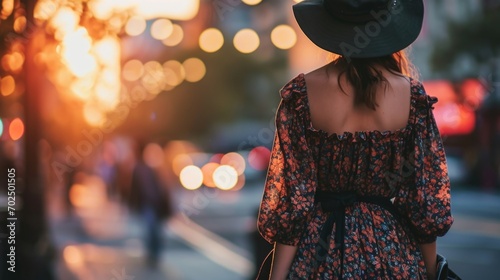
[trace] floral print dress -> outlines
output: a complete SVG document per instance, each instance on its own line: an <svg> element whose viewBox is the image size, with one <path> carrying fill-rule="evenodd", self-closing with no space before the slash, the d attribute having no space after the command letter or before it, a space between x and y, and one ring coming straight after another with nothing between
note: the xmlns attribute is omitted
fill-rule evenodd
<svg viewBox="0 0 500 280"><path fill-rule="evenodd" d="M276 117L276 131L273 148L258 219L258 227L261 234L267 241L297 246L297 250L287 279L426 279L426 269L417 244L434 242L437 236L443 236L451 227L453 220L450 207L450 185L443 146L433 114L433 105L438 99L427 95L420 81L411 79L411 108L408 122L405 127L395 131L370 131L329 135L321 130L314 129L311 121L304 74L300 74L281 89L281 100ZM345 207L341 225L342 235L342 251L334 240L338 227L326 228L325 224L330 214L323 210L317 196L326 191L333 193L353 192L361 196L374 196L388 198L397 213L375 203L355 202ZM320 233L326 229L329 236L327 244L322 243Z"/></svg>

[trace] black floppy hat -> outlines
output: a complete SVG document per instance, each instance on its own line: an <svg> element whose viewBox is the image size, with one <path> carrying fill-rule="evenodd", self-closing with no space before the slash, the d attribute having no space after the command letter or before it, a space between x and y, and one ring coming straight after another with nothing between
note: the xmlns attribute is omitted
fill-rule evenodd
<svg viewBox="0 0 500 280"><path fill-rule="evenodd" d="M424 8L422 0L305 0L293 6L294 15L300 28L311 41L321 48L348 58L363 58L378 57L392 54L409 46L418 36L422 27Z"/></svg>

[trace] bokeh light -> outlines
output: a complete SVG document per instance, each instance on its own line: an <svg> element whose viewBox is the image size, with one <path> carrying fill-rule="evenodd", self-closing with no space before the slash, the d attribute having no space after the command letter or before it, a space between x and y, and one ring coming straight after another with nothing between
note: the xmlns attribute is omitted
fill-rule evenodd
<svg viewBox="0 0 500 280"><path fill-rule="evenodd" d="M4 55L1 62L4 69L14 73L18 73L22 70L22 66L25 60L24 55L20 52L16 51L12 53Z"/></svg>
<svg viewBox="0 0 500 280"><path fill-rule="evenodd" d="M83 112L84 118L87 123L92 126L99 126L103 124L104 122L104 116L102 112L95 106L89 103L84 104Z"/></svg>
<svg viewBox="0 0 500 280"><path fill-rule="evenodd" d="M210 162L206 164L201 168L203 175L203 184L208 187L216 187L214 180L213 182L213 177L214 171L220 166L218 163L212 162Z"/></svg>
<svg viewBox="0 0 500 280"><path fill-rule="evenodd" d="M112 16L108 21L108 27L110 31L116 34L120 32L122 28L125 24L124 23L126 19L123 17L116 15L114 16Z"/></svg>
<svg viewBox="0 0 500 280"><path fill-rule="evenodd" d="M15 141L19 139L23 136L25 129L25 128L24 124L20 118L16 118L10 123L9 128L9 132L11 139Z"/></svg>
<svg viewBox="0 0 500 280"><path fill-rule="evenodd" d="M132 7L137 14L142 15L146 18L150 19L155 18L159 18L163 17L175 20L189 20L195 17L198 12L200 4L200 0L176 0L162 1L158 2L158 0L132 0L128 1L113 1L113 3L119 2L130 3L134 5Z"/></svg>
<svg viewBox="0 0 500 280"><path fill-rule="evenodd" d="M160 93L163 89L165 85L165 75L163 67L158 61L150 61L144 64L144 70L145 72L141 80L142 86L150 93L156 95Z"/></svg>
<svg viewBox="0 0 500 280"><path fill-rule="evenodd" d="M136 81L141 78L144 73L144 67L141 61L134 59L125 63L123 67L122 75L125 80L130 81Z"/></svg>
<svg viewBox="0 0 500 280"><path fill-rule="evenodd" d="M8 75L0 79L0 91L3 96L7 96L11 94L15 91L15 86L16 86L14 78L12 76Z"/></svg>
<svg viewBox="0 0 500 280"><path fill-rule="evenodd" d="M206 72L206 68L204 62L197 58L189 58L183 62L183 66L185 70L186 75L185 77L186 81L193 82L197 82L199 81L205 76Z"/></svg>
<svg viewBox="0 0 500 280"><path fill-rule="evenodd" d="M165 83L170 86L174 87L177 86L182 83L186 75L185 70L182 64L178 61L174 60L171 60L164 63L163 66L165 77Z"/></svg>
<svg viewBox="0 0 500 280"><path fill-rule="evenodd" d="M243 29L239 31L238 31L234 37L234 38L233 42L236 49L242 53L246 53L245 54L254 52L259 46L260 44L260 40L258 35L254 30L250 29Z"/></svg>
<svg viewBox="0 0 500 280"><path fill-rule="evenodd" d="M183 140L174 140L168 142L163 149L164 150L165 160L164 172L161 174L168 175L173 175L177 178L181 172L183 168L189 165L194 165L193 159L189 156L191 153L195 153L199 151L199 149L196 145L189 141Z"/></svg>
<svg viewBox="0 0 500 280"><path fill-rule="evenodd" d="M154 21L152 25L151 26L151 30L150 30L152 38L159 40L163 40L167 38L172 34L173 30L173 25L171 21L167 19L159 19L155 21Z"/></svg>
<svg viewBox="0 0 500 280"><path fill-rule="evenodd" d="M161 166L163 163L164 155L162 147L159 144L155 143L150 143L144 148L143 155L143 159L145 163L149 166L153 168L157 168Z"/></svg>
<svg viewBox="0 0 500 280"><path fill-rule="evenodd" d="M235 152L231 152L224 155L221 159L220 164L223 165L228 165L232 167L236 170L238 175L240 175L244 173L246 165L245 163L245 159L239 154Z"/></svg>
<svg viewBox="0 0 500 280"><path fill-rule="evenodd" d="M101 82L101 83L97 84L95 88L95 100L98 104L98 108L103 111L110 111L114 109L118 105L119 101L119 85L115 86L117 87L112 87Z"/></svg>
<svg viewBox="0 0 500 280"><path fill-rule="evenodd" d="M148 94L144 88L140 85L134 85L129 91L126 87L122 87L123 91L124 91L123 95L128 95L128 99L129 98L135 102L139 102L145 100L149 100L154 99L155 95ZM129 93L124 93L127 92Z"/></svg>
<svg viewBox="0 0 500 280"><path fill-rule="evenodd" d="M76 246L71 245L64 247L63 253L63 257L66 263L68 263L74 265L79 265L83 264L84 260L84 257L82 253Z"/></svg>
<svg viewBox="0 0 500 280"><path fill-rule="evenodd" d="M478 80L469 78L462 82L461 89L463 93L465 98L465 102L469 110L474 110L480 107L483 100L484 100L486 93L486 89L482 83Z"/></svg>
<svg viewBox="0 0 500 280"><path fill-rule="evenodd" d="M92 92L95 82L95 78L91 75L90 75L83 78L74 80L70 85L70 89L71 93L81 100L86 101L91 97Z"/></svg>
<svg viewBox="0 0 500 280"><path fill-rule="evenodd" d="M75 184L71 186L69 193L69 199L72 205L76 207L81 207L85 205L85 199L86 187L83 185L79 184Z"/></svg>
<svg viewBox="0 0 500 280"><path fill-rule="evenodd" d="M112 1L100 0L95 0L93 1L89 1L89 2L88 6L94 17L100 20L108 20L112 15L114 11L113 10L118 8L119 3L113 3ZM119 1L122 2L128 2L126 1Z"/></svg>
<svg viewBox="0 0 500 280"><path fill-rule="evenodd" d="M225 155L222 153L217 153L213 155L209 160L209 162L211 162L220 163L222 158Z"/></svg>
<svg viewBox="0 0 500 280"><path fill-rule="evenodd" d="M213 174L213 180L217 188L224 190L229 190L234 187L237 183L238 177L237 171L231 166L227 165L222 165L218 167L217 167Z"/></svg>
<svg viewBox="0 0 500 280"><path fill-rule="evenodd" d="M193 165L189 165L189 166L184 167L180 173L180 181L184 188L188 189L189 190L193 190L197 189L202 185L203 181L203 174L202 170L198 167Z"/></svg>
<svg viewBox="0 0 500 280"><path fill-rule="evenodd" d="M218 51L223 45L224 41L224 39L223 35L221 31L215 28L208 28L201 33L199 40L199 44L201 49L206 52L211 53Z"/></svg>
<svg viewBox="0 0 500 280"><path fill-rule="evenodd" d="M69 194L69 199L72 205L76 207L84 207L88 205L89 204L88 191L86 186L81 184L73 184L70 189Z"/></svg>
<svg viewBox="0 0 500 280"><path fill-rule="evenodd" d="M119 89L120 78L119 77L119 71L114 71L118 69L112 69L115 67L103 67L100 72L101 72L98 78L99 81L106 85L116 87L116 89Z"/></svg>
<svg viewBox="0 0 500 280"><path fill-rule="evenodd" d="M78 208L95 209L96 207L101 206L106 203L106 184L102 178L98 176L94 175L87 175L83 172L79 172L75 174L75 178L80 179L81 183L77 183L72 185L69 191L69 199L72 205ZM87 151L89 154L92 150L90 146L90 150Z"/></svg>
<svg viewBox="0 0 500 280"><path fill-rule="evenodd" d="M77 53L77 52L82 53L87 53L91 50L92 44L92 39L89 35L87 29L83 27L80 27L69 33L64 37L62 43L62 48L59 49L64 58L68 60L72 59L71 55Z"/></svg>
<svg viewBox="0 0 500 280"><path fill-rule="evenodd" d="M64 86L69 81L73 80L74 76L73 74L68 71L64 71L61 67L59 70L60 71L56 71L53 78L56 84ZM92 74L94 73L89 73Z"/></svg>
<svg viewBox="0 0 500 280"><path fill-rule="evenodd" d="M119 104L120 90L121 86L119 76L119 70L107 67L101 69L100 74L98 75L95 87L95 97L100 109L104 111L110 111L114 109Z"/></svg>
<svg viewBox="0 0 500 280"><path fill-rule="evenodd" d="M18 33L22 33L25 29L27 21L26 17L24 16L20 16L15 19L13 26L14 31Z"/></svg>
<svg viewBox="0 0 500 280"><path fill-rule="evenodd" d="M267 147L261 146L253 148L249 153L248 158L249 165L256 170L266 170L268 167L269 161L271 154L271 152Z"/></svg>
<svg viewBox="0 0 500 280"><path fill-rule="evenodd" d="M248 5L256 5L262 2L262 0L242 0L242 2Z"/></svg>
<svg viewBox="0 0 500 280"><path fill-rule="evenodd" d="M165 91L169 91L175 88L175 86L172 86L172 85L165 82L163 85L163 89L161 90ZM171 75L171 73L168 74ZM167 76L167 73L166 74Z"/></svg>
<svg viewBox="0 0 500 280"><path fill-rule="evenodd" d="M0 12L0 19L7 19L12 13L14 9L14 0L3 0L2 3L2 8Z"/></svg>
<svg viewBox="0 0 500 280"><path fill-rule="evenodd" d="M170 47L176 46L183 40L184 36L184 32L181 26L177 24L173 24L172 29L170 36L169 36L163 40L162 41L163 44Z"/></svg>
<svg viewBox="0 0 500 280"><path fill-rule="evenodd" d="M271 35L271 40L274 45L278 48L286 50L291 48L295 45L297 40L297 36L295 32L291 26L287 25L279 25L272 30Z"/></svg>
<svg viewBox="0 0 500 280"><path fill-rule="evenodd" d="M143 18L139 17L131 17L127 22L125 26L125 31L127 35L132 36L137 36L141 34L145 31L147 25L145 20Z"/></svg>
<svg viewBox="0 0 500 280"><path fill-rule="evenodd" d="M90 11L94 16L100 20L107 20L115 14L127 14L141 17L147 20L157 18L168 18L178 20L188 20L193 18L197 13L199 9L199 0L170 0L166 1L150 0L94 0L89 2Z"/></svg>
<svg viewBox="0 0 500 280"><path fill-rule="evenodd" d="M245 174L238 175L237 182L234 187L229 190L233 191L237 191L240 190L244 187L246 180Z"/></svg>
<svg viewBox="0 0 500 280"><path fill-rule="evenodd" d="M119 66L120 58L120 43L117 37L111 36L106 36L100 40L95 42L92 48L92 50L100 64L110 67L115 67Z"/></svg>
<svg viewBox="0 0 500 280"><path fill-rule="evenodd" d="M0 117L0 138L2 137L4 129L4 125L3 122L4 122Z"/></svg>
<svg viewBox="0 0 500 280"><path fill-rule="evenodd" d="M192 158L185 154L179 154L175 156L172 161L172 170L176 176L180 176L181 171L186 167L190 165L193 165L193 161Z"/></svg>
<svg viewBox="0 0 500 280"><path fill-rule="evenodd" d="M49 26L55 31L56 38L61 38L77 29L78 23L80 19L79 15L71 8L66 6L59 8L52 18L51 18L49 22Z"/></svg>
<svg viewBox="0 0 500 280"><path fill-rule="evenodd" d="M52 17L57 10L57 5L55 2L51 1L38 1L34 9L34 18L37 20L41 21L45 21Z"/></svg>
<svg viewBox="0 0 500 280"><path fill-rule="evenodd" d="M98 66L96 59L90 52L92 45L92 40L85 28L81 27L73 32L69 33L64 37L62 42L58 49L59 52L62 57L65 64L70 72L77 77L82 77L96 71Z"/></svg>
<svg viewBox="0 0 500 280"><path fill-rule="evenodd" d="M97 70L97 63L94 56L93 56L89 54L83 54L79 56L71 56L74 57L70 60L66 61L68 69L77 77L82 77L91 73Z"/></svg>

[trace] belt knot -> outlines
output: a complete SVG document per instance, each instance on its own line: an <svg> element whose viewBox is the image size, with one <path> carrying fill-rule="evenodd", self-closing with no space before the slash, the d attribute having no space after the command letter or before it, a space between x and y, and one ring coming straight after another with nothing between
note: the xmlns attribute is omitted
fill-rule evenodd
<svg viewBox="0 0 500 280"><path fill-rule="evenodd" d="M320 237L322 245L321 251L327 251L329 246L329 242L333 227L335 224L335 234L334 238L335 244L335 249L340 249L343 254L345 229L346 207L350 206L357 202L365 202L380 205L394 214L397 212L391 202L389 198L385 197L369 196L361 196L353 192L341 192L337 193L329 191L317 191L315 195L315 201L321 204L321 208L325 213L329 213L327 218L320 233Z"/></svg>
<svg viewBox="0 0 500 280"><path fill-rule="evenodd" d="M358 201L358 196L355 192L337 193L321 191L316 192L316 201L321 203L321 208L322 206L323 211L328 212L336 211L344 209L345 207L353 205L354 203Z"/></svg>

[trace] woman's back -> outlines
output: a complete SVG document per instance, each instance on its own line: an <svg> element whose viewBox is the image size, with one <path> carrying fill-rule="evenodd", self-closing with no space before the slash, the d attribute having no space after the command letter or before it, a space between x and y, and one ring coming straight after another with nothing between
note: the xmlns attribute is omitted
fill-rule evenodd
<svg viewBox="0 0 500 280"><path fill-rule="evenodd" d="M431 242L448 230L453 220L450 213L449 183L443 149L432 113L432 105L436 100L426 94L419 80L387 77L392 89L377 95L378 110L356 108L345 86L346 96L336 85L322 86L327 81L337 80L334 75L327 77L313 72L307 75L301 74L287 83L281 91L282 100L277 113L277 131L266 181L266 185L259 216L259 230L267 241L297 246L287 279L359 279L358 275L364 275L361 279L418 279L426 273L417 244ZM315 256L326 256L318 260ZM365 119L370 117L377 121Z"/></svg>
<svg viewBox="0 0 500 280"><path fill-rule="evenodd" d="M327 132L330 134L343 134L344 132L371 131L394 131L402 128L406 126L408 122L410 109L410 82L408 78L399 74L392 73L384 69L380 69L387 82L380 83L376 90L376 102L378 106L375 111L362 104L358 106L354 106L354 90L345 79L345 75L339 80L340 70L333 65L329 64L305 75L311 117L313 128ZM342 82L342 87L338 84Z"/></svg>
<svg viewBox="0 0 500 280"><path fill-rule="evenodd" d="M453 223L450 206L450 187L444 150L432 110L437 99L427 95L421 83L412 77L412 66L403 50L417 38L422 26L424 8L422 0L305 0L293 6L294 15L300 28L311 41L334 56L331 63L306 75L300 74L281 89L281 101L276 116L276 131L258 221L259 231L266 240L276 244L271 279L380 279L421 279L434 278L436 270L436 237L444 235Z"/></svg>

